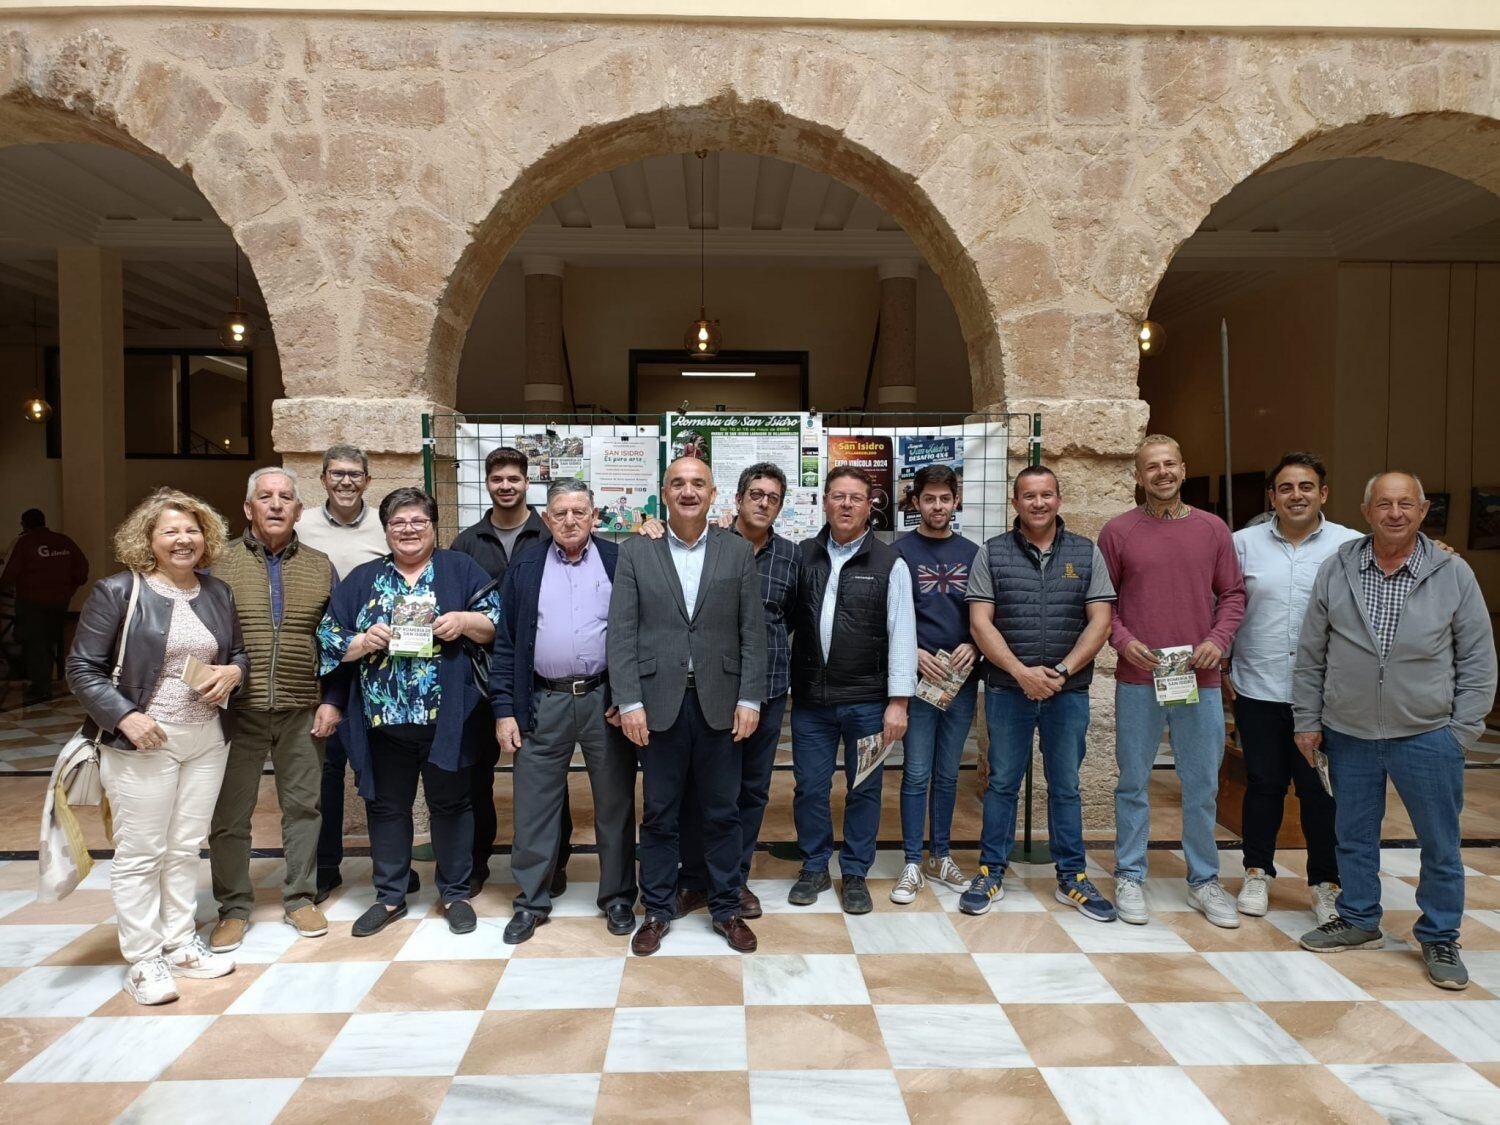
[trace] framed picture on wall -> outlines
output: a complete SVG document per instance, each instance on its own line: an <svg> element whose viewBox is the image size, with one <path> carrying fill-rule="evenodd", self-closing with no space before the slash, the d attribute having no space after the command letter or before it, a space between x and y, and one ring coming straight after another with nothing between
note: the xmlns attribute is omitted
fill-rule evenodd
<svg viewBox="0 0 1500 1125"><path fill-rule="evenodd" d="M1500 549L1500 487L1476 487L1471 490L1469 549Z"/></svg>
<svg viewBox="0 0 1500 1125"><path fill-rule="evenodd" d="M1420 530L1432 538L1439 538L1447 534L1451 496L1448 492L1430 493L1426 494L1430 505L1429 510Z"/></svg>

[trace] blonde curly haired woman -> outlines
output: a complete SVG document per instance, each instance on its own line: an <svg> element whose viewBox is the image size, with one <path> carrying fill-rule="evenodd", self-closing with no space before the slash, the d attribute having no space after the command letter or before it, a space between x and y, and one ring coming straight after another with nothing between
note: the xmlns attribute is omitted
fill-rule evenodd
<svg viewBox="0 0 1500 1125"><path fill-rule="evenodd" d="M140 1004L160 1004L179 999L175 978L214 978L234 971L233 959L212 953L196 933L195 912L199 853L216 801L227 759L228 713L220 708L245 681L249 668L233 597L227 584L205 573L227 546L225 522L208 504L188 494L163 488L150 495L122 522L114 537L115 554L127 569L98 582L84 605L66 667L68 683L99 736L101 777L113 812L115 853L110 877L122 952L129 965L123 987ZM118 681L112 676L128 609L135 600ZM190 658L207 668L192 688L183 677Z"/></svg>

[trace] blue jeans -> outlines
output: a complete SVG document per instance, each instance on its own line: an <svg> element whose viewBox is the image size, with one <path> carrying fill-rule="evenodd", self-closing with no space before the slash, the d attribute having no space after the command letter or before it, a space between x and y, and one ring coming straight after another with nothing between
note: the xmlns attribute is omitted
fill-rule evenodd
<svg viewBox="0 0 1500 1125"><path fill-rule="evenodd" d="M1146 857L1149 834L1149 785L1153 764L1164 727L1168 729L1181 789L1182 842L1190 886L1197 887L1219 877L1219 855L1215 838L1218 773L1224 750L1225 727L1220 688L1200 688L1198 704L1169 706L1156 704L1153 686L1116 682L1116 752L1119 775L1116 793L1116 876L1143 882L1147 870Z"/></svg>
<svg viewBox="0 0 1500 1125"><path fill-rule="evenodd" d="M874 702L827 706L794 702L792 713L794 792L794 819L804 869L826 872L834 848L830 792L840 740L844 743L846 787L852 782L857 770L857 739L882 731L885 702ZM840 853L841 872L846 876L865 876L874 859L881 813L882 769L877 769L857 787L847 791L844 820L844 843Z"/></svg>
<svg viewBox="0 0 1500 1125"><path fill-rule="evenodd" d="M1088 690L1063 691L1043 701L1032 701L1016 688L986 688L985 712L989 739L989 778L984 798L980 861L993 874L1006 869L1014 843L1018 793L1032 754L1033 737L1038 731L1048 792L1049 843L1059 879L1067 879L1086 870L1078 773L1085 754L1090 711Z"/></svg>
<svg viewBox="0 0 1500 1125"><path fill-rule="evenodd" d="M1389 777L1408 813L1420 845L1420 878L1415 898L1422 912L1412 931L1419 942L1458 941L1465 893L1460 846L1460 815L1463 803L1463 751L1448 727L1413 737L1376 741L1352 737L1324 727L1324 741L1334 793L1338 867L1342 889L1336 905L1341 918L1360 929L1378 930L1381 917L1379 870L1381 828L1386 806L1386 781Z"/></svg>
<svg viewBox="0 0 1500 1125"><path fill-rule="evenodd" d="M946 711L912 697L909 705L908 728L903 741L904 764L900 796L900 812L906 863L921 863L924 835L930 811L931 834L928 848L935 857L948 856L960 761L977 702L978 675L970 677Z"/></svg>

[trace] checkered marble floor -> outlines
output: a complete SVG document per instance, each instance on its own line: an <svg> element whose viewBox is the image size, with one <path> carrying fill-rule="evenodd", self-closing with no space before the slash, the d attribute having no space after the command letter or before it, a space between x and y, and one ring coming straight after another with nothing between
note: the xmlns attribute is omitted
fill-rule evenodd
<svg viewBox="0 0 1500 1125"><path fill-rule="evenodd" d="M698 914L676 923L657 957L631 958L627 939L608 936L594 907L588 857L578 856L553 920L518 948L500 941L513 892L503 860L477 904L479 931L453 937L434 909L429 863L408 917L372 939L351 939L348 924L372 900L366 859L345 862L346 886L328 904L330 935L305 941L280 922L277 861L254 860L259 904L236 973L215 982L182 981L179 1003L144 1009L123 996L106 861L62 904L34 902L34 863L0 866L0 1121L164 1122L469 1121L959 1122L1004 1120L1101 1122L1322 1121L1500 1122L1500 849L1466 851L1469 904L1463 940L1474 983L1465 994L1442 993L1427 984L1410 938L1417 853L1390 851L1384 864L1387 948L1323 958L1298 950L1293 937L1312 924L1296 853L1274 886L1270 915L1219 931L1186 906L1180 855L1152 852L1150 925L1094 924L1054 900L1048 867L1013 868L1004 900L982 918L956 913L956 892L930 886L904 909L886 899L901 858L884 852L872 877L875 913L846 918L831 894L809 909L785 905L794 866L760 856L753 884L767 905L756 955L734 955ZM1110 854L1094 851L1091 868L1108 894ZM199 919L213 917L204 870Z"/></svg>

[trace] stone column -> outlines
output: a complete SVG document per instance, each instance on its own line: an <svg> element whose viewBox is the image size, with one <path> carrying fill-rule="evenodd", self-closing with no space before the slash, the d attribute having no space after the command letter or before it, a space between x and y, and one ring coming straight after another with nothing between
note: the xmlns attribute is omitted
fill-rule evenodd
<svg viewBox="0 0 1500 1125"><path fill-rule="evenodd" d="M57 521L79 544L89 558L92 578L114 571L111 537L131 498L125 495L122 270L119 254L90 246L65 246L58 251L59 334L61 367L62 481L63 511Z"/></svg>
<svg viewBox="0 0 1500 1125"><path fill-rule="evenodd" d="M563 261L559 258L530 256L523 260L525 315L525 380L521 410L529 413L561 411L568 405L563 337Z"/></svg>
<svg viewBox="0 0 1500 1125"><path fill-rule="evenodd" d="M890 260L879 263L880 295L880 311L874 410L899 410L912 407L916 402L915 336L916 306L916 278L920 263L915 260Z"/></svg>

